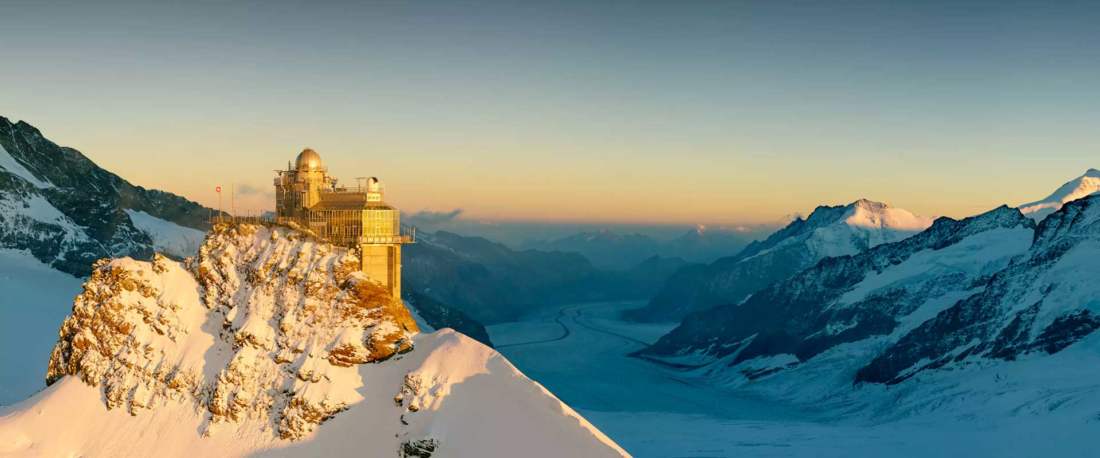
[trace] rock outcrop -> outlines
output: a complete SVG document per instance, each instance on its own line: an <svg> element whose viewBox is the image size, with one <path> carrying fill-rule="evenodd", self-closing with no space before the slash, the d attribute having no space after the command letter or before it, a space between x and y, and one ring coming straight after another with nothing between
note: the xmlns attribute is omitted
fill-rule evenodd
<svg viewBox="0 0 1100 458"><path fill-rule="evenodd" d="M411 349L410 335L418 330L407 309L359 272L354 252L314 240L309 236L281 226L220 225L211 232L198 255L183 264L158 255L151 263L126 259L98 262L61 331L49 365L48 384L69 374L102 389L109 408L122 408L135 415L164 398L197 404L211 413L209 427L252 420L270 423L281 438L298 439L358 399L355 366L381 361Z"/></svg>

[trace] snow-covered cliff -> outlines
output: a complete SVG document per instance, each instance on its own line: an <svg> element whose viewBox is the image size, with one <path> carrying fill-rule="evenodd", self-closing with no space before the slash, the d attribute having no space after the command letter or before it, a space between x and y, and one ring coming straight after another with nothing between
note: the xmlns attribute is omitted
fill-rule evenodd
<svg viewBox="0 0 1100 458"><path fill-rule="evenodd" d="M61 329L47 376L50 388L0 414L0 452L28 455L128 456L239 455L254 453L392 456L622 456L624 451L537 384L527 379L493 350L450 330L420 335L407 309L357 271L354 252L318 241L305 234L280 226L220 225L211 232L196 257L181 263L158 255L150 263L126 258L98 262Z"/></svg>

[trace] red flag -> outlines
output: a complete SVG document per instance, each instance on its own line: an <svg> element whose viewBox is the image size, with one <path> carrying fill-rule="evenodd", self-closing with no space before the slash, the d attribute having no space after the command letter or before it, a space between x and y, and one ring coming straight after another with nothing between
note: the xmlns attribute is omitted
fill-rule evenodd
<svg viewBox="0 0 1100 458"><path fill-rule="evenodd" d="M220 191L222 190L220 185L218 186L216 186L216 192L218 193L222 192Z"/></svg>

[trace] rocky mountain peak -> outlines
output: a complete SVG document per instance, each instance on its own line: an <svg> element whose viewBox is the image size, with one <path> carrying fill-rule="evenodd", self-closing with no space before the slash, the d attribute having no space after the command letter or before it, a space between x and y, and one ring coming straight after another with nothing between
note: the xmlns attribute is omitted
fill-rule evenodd
<svg viewBox="0 0 1100 458"><path fill-rule="evenodd" d="M880 202L874 201L865 198L861 198L848 205L852 207L864 209L870 211L883 211L888 208L891 208L888 204Z"/></svg>
<svg viewBox="0 0 1100 458"><path fill-rule="evenodd" d="M219 225L208 237L196 257L182 263L158 255L151 263L127 258L98 262L63 326L49 365L48 384L70 375L101 389L108 408L123 408L135 416L164 402L185 402L210 412L208 430L257 418L274 426L273 434L286 439L300 438L359 398L356 365L381 361L411 349L410 335L418 330L407 309L359 272L355 252L320 242L288 228L249 225Z"/></svg>

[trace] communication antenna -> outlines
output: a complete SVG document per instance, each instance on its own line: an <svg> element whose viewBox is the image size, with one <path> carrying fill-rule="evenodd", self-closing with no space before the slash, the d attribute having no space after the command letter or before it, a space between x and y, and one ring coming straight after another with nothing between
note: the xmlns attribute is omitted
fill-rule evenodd
<svg viewBox="0 0 1100 458"><path fill-rule="evenodd" d="M364 188L364 181L369 177L355 177L356 182L357 180L358 192L362 192Z"/></svg>

